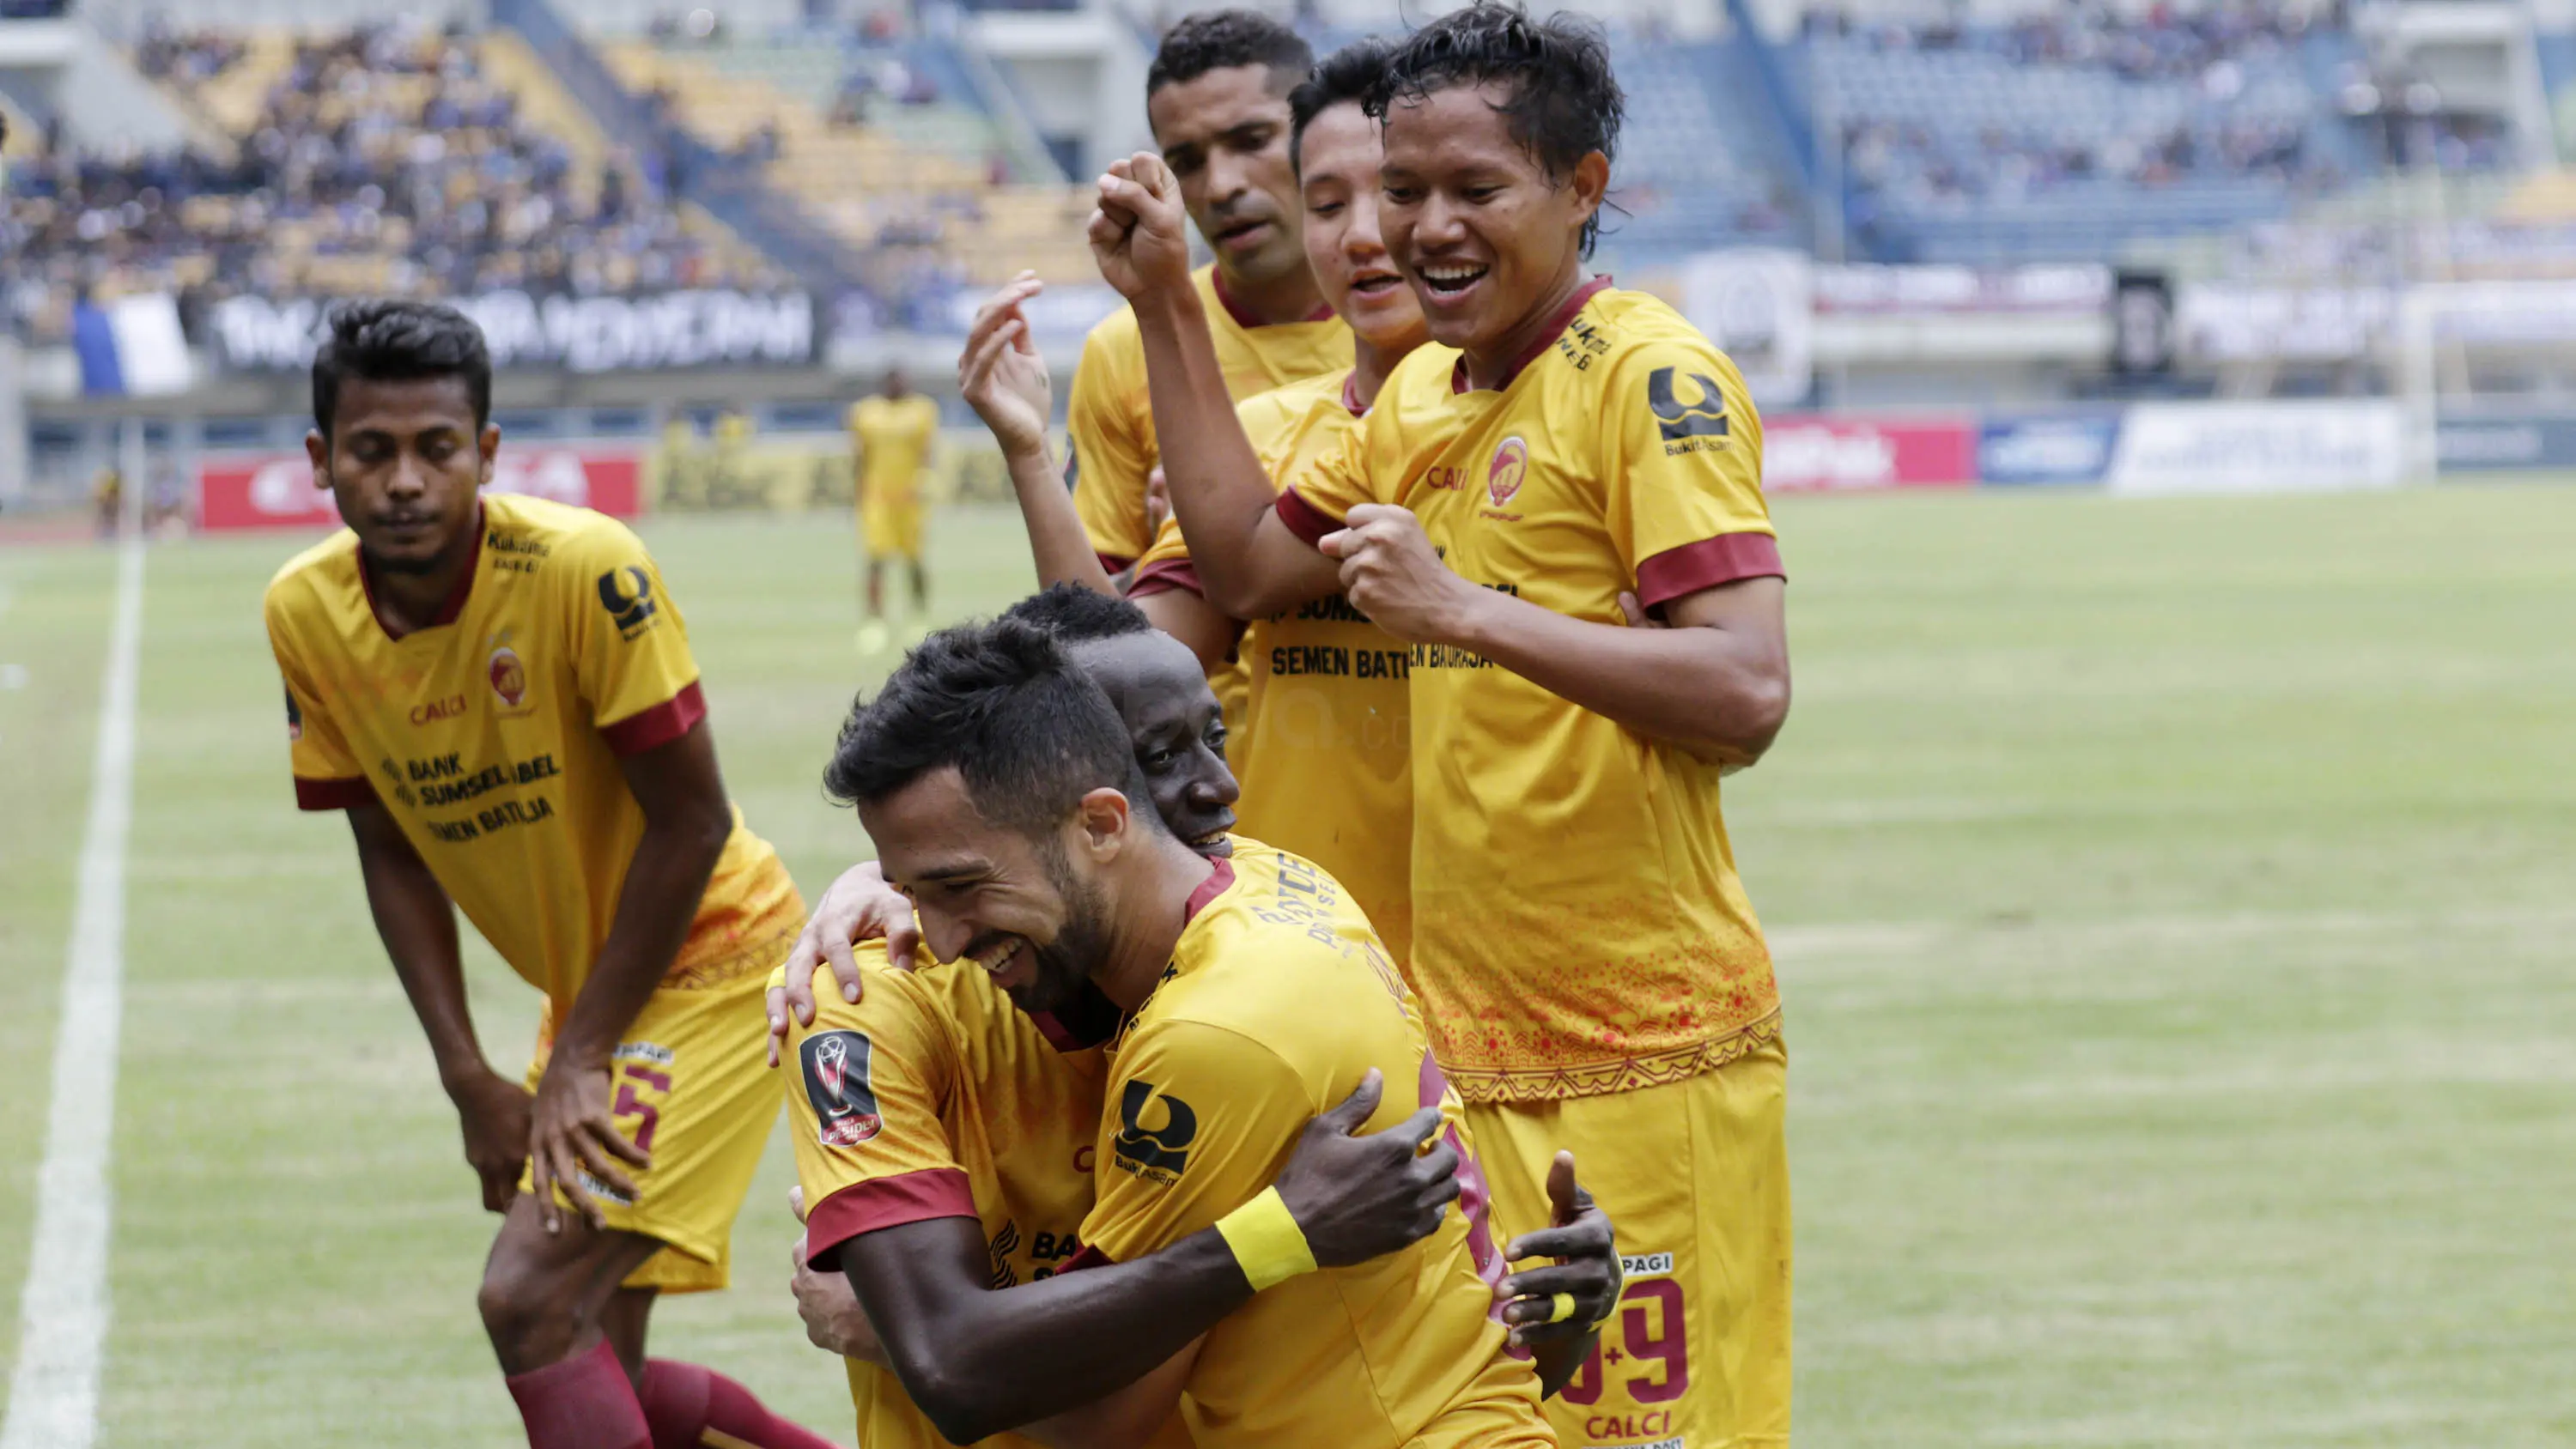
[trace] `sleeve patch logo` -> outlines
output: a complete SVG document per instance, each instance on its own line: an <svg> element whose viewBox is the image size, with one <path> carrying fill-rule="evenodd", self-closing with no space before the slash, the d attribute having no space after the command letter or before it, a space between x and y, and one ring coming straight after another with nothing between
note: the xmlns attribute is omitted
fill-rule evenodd
<svg viewBox="0 0 2576 1449"><path fill-rule="evenodd" d="M288 735L291 743L302 739L302 720L300 707L294 697L291 688L284 691Z"/></svg>
<svg viewBox="0 0 2576 1449"><path fill-rule="evenodd" d="M800 1046L800 1062L805 1090L818 1122L818 1141L826 1147L852 1147L873 1139L882 1129L882 1120L870 1080L871 1044L867 1036L851 1030L833 1030L810 1035Z"/></svg>
<svg viewBox="0 0 2576 1449"><path fill-rule="evenodd" d="M1153 1085L1133 1079L1124 1086L1120 1107L1121 1128L1111 1145L1116 1166L1140 1178L1168 1185L1175 1182L1185 1167L1190 1146L1197 1132L1196 1113L1184 1101L1168 1094L1160 1094ZM1149 1107L1159 1094L1162 1107L1163 1126L1149 1128L1144 1123Z"/></svg>
<svg viewBox="0 0 2576 1449"><path fill-rule="evenodd" d="M1676 397L1676 369L1668 366L1654 369L1648 381L1648 403L1657 420L1663 441L1674 442L1700 436L1725 437L1730 432L1723 393L1717 383L1704 374L1694 373L1689 376L1699 393L1698 399L1685 404Z"/></svg>
<svg viewBox="0 0 2576 1449"><path fill-rule="evenodd" d="M657 613L651 577L642 567L630 565L609 570L598 577L597 590L601 604L618 627L622 639L632 639L653 621Z"/></svg>

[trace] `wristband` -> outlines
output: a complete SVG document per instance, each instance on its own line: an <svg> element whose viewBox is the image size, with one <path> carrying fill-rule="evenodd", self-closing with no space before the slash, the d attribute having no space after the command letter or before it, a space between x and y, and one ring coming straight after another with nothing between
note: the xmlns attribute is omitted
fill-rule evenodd
<svg viewBox="0 0 2576 1449"><path fill-rule="evenodd" d="M1317 1270L1318 1265L1301 1230L1274 1186L1219 1220L1215 1225L1256 1293L1293 1277Z"/></svg>

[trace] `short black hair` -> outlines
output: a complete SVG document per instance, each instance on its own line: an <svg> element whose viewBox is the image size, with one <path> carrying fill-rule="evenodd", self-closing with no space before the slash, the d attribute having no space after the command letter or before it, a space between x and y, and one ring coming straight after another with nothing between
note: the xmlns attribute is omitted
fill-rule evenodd
<svg viewBox="0 0 2576 1449"><path fill-rule="evenodd" d="M1293 29L1260 12L1240 8L1194 12L1180 19L1164 32L1147 74L1148 97L1168 85L1186 83L1215 70L1254 65L1268 66L1272 73L1274 90L1284 89L1302 79L1314 63L1312 48Z"/></svg>
<svg viewBox="0 0 2576 1449"><path fill-rule="evenodd" d="M312 395L317 428L326 439L332 434L340 385L348 376L379 381L456 376L465 380L478 434L489 423L492 367L480 327L455 308L440 303L370 298L335 307L329 318L330 335L316 352L312 370Z"/></svg>
<svg viewBox="0 0 2576 1449"><path fill-rule="evenodd" d="M854 806L884 800L935 770L955 766L979 815L989 823L1039 837L1063 822L1092 789L1116 788L1141 805L1132 814L1150 830L1167 832L1138 773L1134 743L1120 715L1099 686L1069 660L1062 643L1026 619L1005 618L944 628L910 651L873 700L856 700L824 774L825 792L836 803Z"/></svg>
<svg viewBox="0 0 2576 1449"><path fill-rule="evenodd" d="M1063 644L1073 645L1153 631L1155 626L1139 607L1125 599L1105 594L1072 582L1058 582L1010 606L998 618L1025 622L1042 630Z"/></svg>
<svg viewBox="0 0 2576 1449"><path fill-rule="evenodd" d="M1336 105L1357 102L1365 106L1378 86L1395 49L1394 42L1378 37L1368 37L1344 46L1317 62L1309 76L1290 92L1292 165L1302 173L1302 138L1314 118Z"/></svg>
<svg viewBox="0 0 2576 1449"><path fill-rule="evenodd" d="M1420 99L1448 86L1503 83L1511 96L1499 109L1511 134L1553 179L1563 179L1592 151L1614 160L1625 100L1613 70L1606 34L1598 22L1562 10L1540 21L1509 0L1478 0L1431 22L1395 48L1366 104L1370 115L1383 121L1391 104ZM1601 220L1597 211L1583 229L1582 248L1589 256Z"/></svg>

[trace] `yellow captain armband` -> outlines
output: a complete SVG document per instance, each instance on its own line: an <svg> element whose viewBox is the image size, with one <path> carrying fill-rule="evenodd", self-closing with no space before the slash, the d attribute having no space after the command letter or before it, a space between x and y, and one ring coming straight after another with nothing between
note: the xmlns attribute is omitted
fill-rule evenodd
<svg viewBox="0 0 2576 1449"><path fill-rule="evenodd" d="M1317 1270L1318 1265L1303 1234L1275 1187L1267 1189L1218 1221L1216 1225L1256 1294L1287 1279Z"/></svg>

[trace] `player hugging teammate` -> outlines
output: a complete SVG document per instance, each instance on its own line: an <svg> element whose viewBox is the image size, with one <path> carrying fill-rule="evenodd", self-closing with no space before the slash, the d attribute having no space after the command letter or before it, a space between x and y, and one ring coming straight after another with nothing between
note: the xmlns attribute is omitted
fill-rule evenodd
<svg viewBox="0 0 2576 1449"><path fill-rule="evenodd" d="M1071 389L1072 455L1059 470L1045 440L1053 388L1028 333L1025 277L985 304L959 363L961 390L1002 445L1046 590L994 620L931 634L845 722L825 777L877 848L832 886L768 985L774 1083L761 1081L757 986L798 913L792 885L725 804L676 607L632 534L585 513L475 494L496 444L478 338L443 308L346 312L316 368L315 468L353 528L282 571L269 600L303 802L350 811L377 923L426 1027L502 1230L483 1291L484 1318L535 1445L813 1444L718 1375L641 1357L652 1290L720 1284L726 1231L783 1088L806 1218L793 1283L810 1338L843 1357L865 1449L967 1442L1200 1449L1780 1445L1788 1440L1790 1247L1778 990L1721 819L1720 778L1766 750L1789 707L1782 568L1760 489L1761 423L1730 360L1665 305L1587 274L1622 106L1599 32L1489 1L1315 62L1295 33L1248 11L1189 16L1165 38L1146 101L1159 150L1111 166L1089 232L1102 272L1130 305L1094 331ZM521 1090L482 1064L457 982L451 899L549 999L547 1048ZM874 411L856 427L873 465L893 468L923 425ZM903 517L884 515L870 536L903 556ZM1187 224L1216 251L1193 275Z"/></svg>

